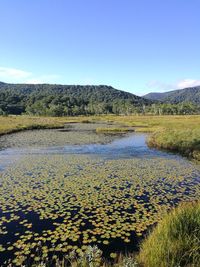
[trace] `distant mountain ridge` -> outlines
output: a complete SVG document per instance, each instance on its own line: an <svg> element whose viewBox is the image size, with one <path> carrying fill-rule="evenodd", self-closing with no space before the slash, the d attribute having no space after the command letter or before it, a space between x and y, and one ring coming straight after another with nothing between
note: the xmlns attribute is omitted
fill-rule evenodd
<svg viewBox="0 0 200 267"><path fill-rule="evenodd" d="M189 102L200 105L200 85L198 86L185 88L183 89L175 90L162 93L150 93L143 96L145 98L149 100L155 101L159 101L169 103L175 104L185 102Z"/></svg>
<svg viewBox="0 0 200 267"><path fill-rule="evenodd" d="M0 109L9 114L20 114L26 112L33 114L44 115L44 114L48 115L50 110L56 110L56 113L68 115L112 113L125 113L137 107L142 109L143 105L148 105L154 102L153 101L135 95L131 93L116 89L111 86L103 85L70 85L48 84L12 84L0 82Z"/></svg>
<svg viewBox="0 0 200 267"><path fill-rule="evenodd" d="M48 84L12 84L0 82L0 93L6 92L10 92L16 94L30 95L34 95L42 92L43 95L48 94L56 94L60 95L65 94L70 97L76 97L74 96L81 97L87 100L91 93L95 95L97 101L111 101L116 98L125 99L130 99L136 101L136 102L141 101L145 103L150 103L145 99L135 95L131 93L116 89L111 86L103 85L70 85ZM105 94L109 92L109 94Z"/></svg>

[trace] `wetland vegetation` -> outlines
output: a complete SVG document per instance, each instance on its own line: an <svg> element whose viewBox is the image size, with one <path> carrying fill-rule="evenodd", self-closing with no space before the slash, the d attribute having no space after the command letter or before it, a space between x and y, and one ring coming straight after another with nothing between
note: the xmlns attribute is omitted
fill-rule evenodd
<svg viewBox="0 0 200 267"><path fill-rule="evenodd" d="M172 212L163 218L163 219L144 242L143 241L138 259L143 265L148 267L161 266L199 266L200 260L200 202L195 202L193 203L185 203L181 204L178 208L172 210Z"/></svg>
<svg viewBox="0 0 200 267"><path fill-rule="evenodd" d="M121 132L132 131L132 129L137 132L146 132L153 133L148 140L148 144L153 147L159 148L181 153L183 155L199 160L200 158L200 116L196 115L190 116L127 116L105 115L95 116L63 117L53 117L7 116L0 116L0 135L32 129L43 129L64 128L67 123L75 123L80 122L87 123L96 122L113 123L114 127L103 126L97 125L96 130L98 132Z"/></svg>
<svg viewBox="0 0 200 267"><path fill-rule="evenodd" d="M198 131L200 116L183 117L113 116L106 116L53 118L17 116L0 117L1 133L11 132L37 124L45 128L55 127L60 129L31 130L0 136L0 172L1 176L0 183L0 235L1 239L0 250L0 264L6 266L10 263L15 266L21 266L25 264L29 266L37 266L42 262L47 266L58 263L62 266L75 264L71 266L88 266L88 255L96 259L92 266L108 266L110 261L117 266L135 266L139 264L151 267L153 263L148 265L144 260L152 257L149 251L149 241L156 246L163 239L158 236L169 237L163 241L163 248L167 247L164 242L173 241L168 230L174 228L174 232L186 218L191 228L185 226L185 235L190 236L189 230L199 228L199 208L189 208L189 213L185 212L186 208L181 209L182 213L177 210L177 216L173 214L162 221L163 216L179 203L199 200L200 192L200 169L199 165L180 156L160 151L146 146L145 141L148 135L140 132L156 132L153 136L164 131L169 132L173 129L178 132L186 126L192 132ZM140 243L147 234L159 222L159 226L153 232L141 248L140 256L134 257L130 256L124 257L118 255L133 253L139 250ZM185 262L172 262L166 261L162 266L184 266ZM199 245L199 232L195 230L196 236L192 235L191 240L195 239L197 243L189 243L190 247ZM195 255L191 266L196 266L197 259ZM188 144L192 139L192 135L188 133ZM165 254L160 250L160 259ZM177 252L182 256L180 248ZM184 134L180 138L185 139ZM103 262L103 258L108 260Z"/></svg>

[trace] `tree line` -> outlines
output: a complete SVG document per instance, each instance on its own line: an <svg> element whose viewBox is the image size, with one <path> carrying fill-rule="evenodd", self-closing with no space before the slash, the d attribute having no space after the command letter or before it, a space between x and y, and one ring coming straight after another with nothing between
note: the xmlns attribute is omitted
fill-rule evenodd
<svg viewBox="0 0 200 267"><path fill-rule="evenodd" d="M161 103L157 101L148 100L130 93L118 90L110 86L101 85L97 86L52 85L46 84L43 85L11 84L0 83L0 115L16 114L15 115L25 114L41 116L66 116L89 115L110 114L114 114L118 115L122 114L126 115L135 114L174 115L200 114L200 105L188 102L178 103L180 104Z"/></svg>
<svg viewBox="0 0 200 267"><path fill-rule="evenodd" d="M166 115L179 115L200 114L200 106L188 102L177 104L156 104L137 106L130 102L132 101L122 100L118 100L111 103L99 102L91 102L79 101L76 99L69 99L65 98L61 102L55 99L52 101L48 101L50 100L45 98L30 104L24 106L12 104L5 105L0 107L0 115L6 115L13 114L18 115L23 114L41 116L67 116L90 115L110 114L123 115L139 114Z"/></svg>

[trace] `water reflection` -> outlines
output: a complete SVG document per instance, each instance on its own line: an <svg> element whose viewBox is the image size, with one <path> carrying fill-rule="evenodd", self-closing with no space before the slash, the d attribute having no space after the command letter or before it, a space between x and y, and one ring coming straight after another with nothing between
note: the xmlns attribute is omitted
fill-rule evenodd
<svg viewBox="0 0 200 267"><path fill-rule="evenodd" d="M116 137L112 142L104 144L101 143L97 144L96 143L90 144L81 144L57 146L39 147L15 148L7 148L1 151L0 152L0 156L1 160L0 162L0 166L3 164L2 161L8 161L9 157L15 159L20 157L20 155L35 154L77 154L96 155L101 156L108 159L117 158L134 158L132 157L141 158L164 157L176 159L181 159L181 157L170 153L159 151L155 149L149 148L146 143L147 134L136 133L123 136L118 136L117 140Z"/></svg>

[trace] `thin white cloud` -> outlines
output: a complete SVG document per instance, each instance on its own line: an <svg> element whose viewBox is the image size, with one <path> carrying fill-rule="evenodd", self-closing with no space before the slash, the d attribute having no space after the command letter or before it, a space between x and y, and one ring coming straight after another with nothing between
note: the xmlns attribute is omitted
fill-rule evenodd
<svg viewBox="0 0 200 267"><path fill-rule="evenodd" d="M197 86L200 85L200 80L194 79L185 79L177 81L170 83L163 82L156 80L149 81L146 85L147 89L147 90L144 91L153 92L165 92L178 89L183 89L189 87Z"/></svg>
<svg viewBox="0 0 200 267"><path fill-rule="evenodd" d="M45 81L41 79L37 78L32 78L25 81L26 84L40 84L45 83Z"/></svg>
<svg viewBox="0 0 200 267"><path fill-rule="evenodd" d="M150 81L146 84L147 88L153 90L153 92L163 92L168 91L174 89L174 84L162 82L157 80L154 80Z"/></svg>
<svg viewBox="0 0 200 267"><path fill-rule="evenodd" d="M91 84L95 84L94 79L90 77L86 77L82 79L81 84L88 84L86 85Z"/></svg>
<svg viewBox="0 0 200 267"><path fill-rule="evenodd" d="M27 78L31 76L33 74L30 72L14 68L0 67L0 78L3 80L11 80L9 79L14 80L12 79L18 80Z"/></svg>
<svg viewBox="0 0 200 267"><path fill-rule="evenodd" d="M25 83L30 84L34 84L49 83L56 83L58 78L61 76L54 74L50 75L43 75L38 77L34 77L34 76L29 79L26 80Z"/></svg>
<svg viewBox="0 0 200 267"><path fill-rule="evenodd" d="M176 85L177 90L178 89L182 89L184 88L196 86L200 85L200 80L190 79L182 79L184 80L180 80Z"/></svg>
<svg viewBox="0 0 200 267"><path fill-rule="evenodd" d="M58 82L58 78L60 78L60 76L55 74L48 74L37 76L35 75L31 72L25 71L20 69L4 67L0 66L0 81L7 82L16 83L14 82L21 83L34 83L32 84L41 83L54 83Z"/></svg>

